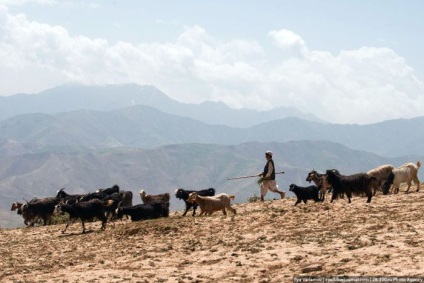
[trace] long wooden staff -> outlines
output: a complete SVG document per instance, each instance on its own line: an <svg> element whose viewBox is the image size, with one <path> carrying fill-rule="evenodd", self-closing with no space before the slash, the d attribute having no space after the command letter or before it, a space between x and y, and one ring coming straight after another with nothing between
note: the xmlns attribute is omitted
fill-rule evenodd
<svg viewBox="0 0 424 283"><path fill-rule="evenodd" d="M242 176L227 178L227 180L243 179L244 178L258 177L258 175L251 175L247 176ZM283 170L282 172L277 172L274 174L284 174Z"/></svg>

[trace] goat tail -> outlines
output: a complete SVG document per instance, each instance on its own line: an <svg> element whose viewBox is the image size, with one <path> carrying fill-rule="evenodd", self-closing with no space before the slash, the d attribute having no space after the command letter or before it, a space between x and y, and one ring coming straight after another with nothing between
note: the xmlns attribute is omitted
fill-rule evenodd
<svg viewBox="0 0 424 283"><path fill-rule="evenodd" d="M417 161L417 167L419 168L421 166L421 162L419 161Z"/></svg>
<svg viewBox="0 0 424 283"><path fill-rule="evenodd" d="M230 200L234 200L235 198L235 196L233 195L231 195L229 196Z"/></svg>

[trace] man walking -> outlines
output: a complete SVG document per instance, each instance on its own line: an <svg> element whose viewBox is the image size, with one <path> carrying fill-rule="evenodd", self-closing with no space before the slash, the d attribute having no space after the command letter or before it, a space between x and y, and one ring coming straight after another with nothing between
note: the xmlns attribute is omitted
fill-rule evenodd
<svg viewBox="0 0 424 283"><path fill-rule="evenodd" d="M272 158L273 154L270 150L266 151L265 155L267 162L264 168L263 172L258 175L259 177L263 177L263 180L260 185L261 197L261 201L264 201L264 198L268 191L269 190L276 193L280 193L281 199L285 199L285 193L284 191L280 191L278 190L278 186L275 179L275 169L274 162Z"/></svg>

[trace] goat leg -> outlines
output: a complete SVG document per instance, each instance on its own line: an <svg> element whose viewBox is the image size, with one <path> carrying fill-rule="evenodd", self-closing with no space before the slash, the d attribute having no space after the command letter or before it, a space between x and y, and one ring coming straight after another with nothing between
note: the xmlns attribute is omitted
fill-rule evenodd
<svg viewBox="0 0 424 283"><path fill-rule="evenodd" d="M188 211L191 207L192 206L188 205L188 203L186 203L186 207L185 211L182 216L185 216L186 215Z"/></svg>
<svg viewBox="0 0 424 283"><path fill-rule="evenodd" d="M62 233L66 233L64 232L66 231L68 227L72 222L70 219L66 225L64 230L62 230Z"/></svg>
<svg viewBox="0 0 424 283"><path fill-rule="evenodd" d="M85 225L84 221L82 220L81 219L82 226L83 228L82 233L85 233L86 232Z"/></svg>
<svg viewBox="0 0 424 283"><path fill-rule="evenodd" d="M352 193L350 192L346 192L346 195L348 199L348 203L352 203L351 202Z"/></svg>

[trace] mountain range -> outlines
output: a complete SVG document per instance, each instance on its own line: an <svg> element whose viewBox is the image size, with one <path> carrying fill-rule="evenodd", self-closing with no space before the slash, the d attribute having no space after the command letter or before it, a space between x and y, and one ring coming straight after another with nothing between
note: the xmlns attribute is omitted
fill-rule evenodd
<svg viewBox="0 0 424 283"><path fill-rule="evenodd" d="M109 111L139 105L149 106L166 113L178 116L191 118L208 124L238 127L248 127L270 121L290 117L296 117L307 120L324 122L311 114L306 114L292 107L280 107L267 111L260 111L249 109L233 109L220 102L207 101L199 104L182 103L172 99L154 86L146 85L142 86L133 84L90 86L67 84L50 89L34 94L18 94L0 98L0 121L20 114L41 113L49 114L82 110Z"/></svg>
<svg viewBox="0 0 424 283"><path fill-rule="evenodd" d="M39 113L18 115L0 122L0 144L15 143L29 144L33 148L45 150L50 150L56 147L69 148L80 146L91 148L130 147L151 148L164 145L191 143L205 143L227 145L249 142L280 142L300 140L326 140L345 145L353 149L371 152L384 156L424 155L421 141L424 140L424 117L394 120L366 125L344 125L314 122L303 120L299 118L287 118L272 121L246 128L233 127L221 125L212 125L189 118L168 114L147 106L136 105L131 107L109 111L82 110L52 114Z"/></svg>

